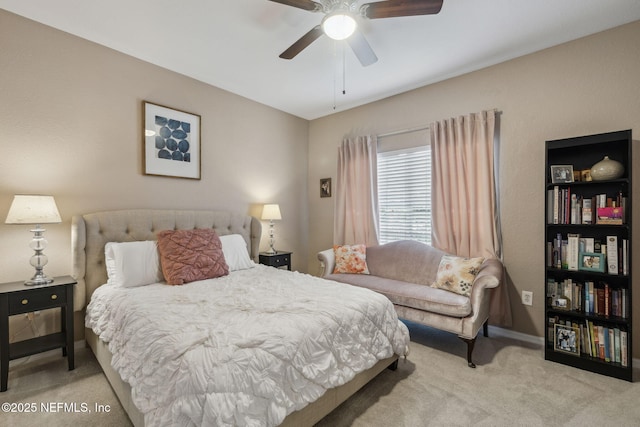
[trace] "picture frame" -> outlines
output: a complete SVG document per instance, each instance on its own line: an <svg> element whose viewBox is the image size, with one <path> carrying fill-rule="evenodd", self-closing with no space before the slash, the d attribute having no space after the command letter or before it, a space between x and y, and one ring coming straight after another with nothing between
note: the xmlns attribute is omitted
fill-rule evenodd
<svg viewBox="0 0 640 427"><path fill-rule="evenodd" d="M187 112L156 104L143 100L143 146L144 174L151 175L192 179L201 180L201 119L200 115Z"/></svg>
<svg viewBox="0 0 640 427"><path fill-rule="evenodd" d="M324 178L320 179L320 197L323 198L331 197L331 178Z"/></svg>
<svg viewBox="0 0 640 427"><path fill-rule="evenodd" d="M583 271L587 271L598 272L604 273L606 265L604 253L579 252L579 262L578 269Z"/></svg>
<svg viewBox="0 0 640 427"><path fill-rule="evenodd" d="M551 172L551 179L552 183L569 183L574 182L574 178L573 167L572 165L550 165Z"/></svg>
<svg viewBox="0 0 640 427"><path fill-rule="evenodd" d="M556 351L578 356L580 355L580 335L579 328L567 325L556 323L554 327L554 350Z"/></svg>
<svg viewBox="0 0 640 427"><path fill-rule="evenodd" d="M569 299L563 296L558 296L560 297L554 297L552 302L552 306L554 309L565 310L569 310L570 306L570 304Z"/></svg>

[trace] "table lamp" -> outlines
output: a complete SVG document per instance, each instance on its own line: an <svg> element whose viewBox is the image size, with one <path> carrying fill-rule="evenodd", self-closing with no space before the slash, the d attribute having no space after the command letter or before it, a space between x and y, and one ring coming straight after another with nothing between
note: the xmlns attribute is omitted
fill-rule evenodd
<svg viewBox="0 0 640 427"><path fill-rule="evenodd" d="M25 282L27 286L40 285L51 283L54 279L49 278L44 274L43 269L48 261L47 255L42 254L48 243L44 236L45 229L41 228L41 224L54 223L61 223L61 218L53 196L35 195L15 195L5 221L6 224L35 224L35 227L31 230L34 234L30 246L36 253L31 257L30 263L35 269L35 273L33 277Z"/></svg>
<svg viewBox="0 0 640 427"><path fill-rule="evenodd" d="M280 209L278 204L265 204L263 208L262 215L261 219L270 221L269 226L269 241L270 247L267 251L268 254L274 254L277 252L274 248L275 239L274 236L274 220L282 220L281 216Z"/></svg>

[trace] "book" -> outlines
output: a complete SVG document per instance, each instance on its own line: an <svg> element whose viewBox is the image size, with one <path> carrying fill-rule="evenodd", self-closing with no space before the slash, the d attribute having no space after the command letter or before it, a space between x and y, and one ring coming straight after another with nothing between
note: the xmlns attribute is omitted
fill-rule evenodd
<svg viewBox="0 0 640 427"><path fill-rule="evenodd" d="M568 233L567 242L567 266L568 270L578 271L579 267L579 244L580 234L572 233Z"/></svg>
<svg viewBox="0 0 640 427"><path fill-rule="evenodd" d="M582 252L595 253L595 239L593 238L583 238L584 244L584 251Z"/></svg>
<svg viewBox="0 0 640 427"><path fill-rule="evenodd" d="M627 367L628 365L627 343L627 332L622 330L621 329L620 336L620 350L621 358L620 362L623 367Z"/></svg>
<svg viewBox="0 0 640 427"><path fill-rule="evenodd" d="M580 212L579 207L578 197L574 192L572 195L571 193L570 206L570 224L580 224L581 222Z"/></svg>
<svg viewBox="0 0 640 427"><path fill-rule="evenodd" d="M594 326L594 329L597 329L598 345L598 357L603 360L605 359L605 346L606 336L604 332L604 327L600 325L596 326Z"/></svg>
<svg viewBox="0 0 640 427"><path fill-rule="evenodd" d="M592 336L590 331L589 322L589 321L585 319L585 329L584 327L585 334L585 338L584 343L585 353L591 356L593 355L591 346L592 340Z"/></svg>
<svg viewBox="0 0 640 427"><path fill-rule="evenodd" d="M617 328L614 328L614 362L616 363L620 363L621 361L621 357L620 336L620 329L616 327Z"/></svg>
<svg viewBox="0 0 640 427"><path fill-rule="evenodd" d="M547 189L547 223L549 224L553 224L554 222L554 191L553 189L549 189L548 191Z"/></svg>
<svg viewBox="0 0 640 427"><path fill-rule="evenodd" d="M629 274L629 250L628 239L622 239L622 274L626 276L627 275Z"/></svg>
<svg viewBox="0 0 640 427"><path fill-rule="evenodd" d="M553 191L553 224L559 224L560 216L559 217L560 205L559 207L560 201L560 193L559 186L554 186Z"/></svg>
<svg viewBox="0 0 640 427"><path fill-rule="evenodd" d="M597 357L598 353L597 352L598 344L597 329L598 328L594 327L593 322L589 321L588 321L591 338L591 354L593 357Z"/></svg>
<svg viewBox="0 0 640 427"><path fill-rule="evenodd" d="M607 361L615 362L615 336L614 329L612 328L608 328L608 332L609 336L608 338L609 348L609 360Z"/></svg>
<svg viewBox="0 0 640 427"><path fill-rule="evenodd" d="M586 197L582 199L582 223L585 224L592 224L593 220L592 213L592 199Z"/></svg>
<svg viewBox="0 0 640 427"><path fill-rule="evenodd" d="M610 339L609 328L605 327L602 327L602 331L604 336L604 349L602 355L606 363L611 361L610 356L610 348L611 350Z"/></svg>
<svg viewBox="0 0 640 427"><path fill-rule="evenodd" d="M606 236L607 246L607 251L606 249L607 256L608 274L618 274L618 247L617 236L613 235L613 236Z"/></svg>
<svg viewBox="0 0 640 427"><path fill-rule="evenodd" d="M604 224L619 225L623 224L623 211L621 207L598 207L597 212L596 224Z"/></svg>

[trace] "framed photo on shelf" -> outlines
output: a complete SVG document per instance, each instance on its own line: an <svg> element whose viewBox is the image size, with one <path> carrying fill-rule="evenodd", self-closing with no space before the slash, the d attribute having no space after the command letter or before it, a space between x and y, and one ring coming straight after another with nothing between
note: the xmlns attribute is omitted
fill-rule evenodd
<svg viewBox="0 0 640 427"><path fill-rule="evenodd" d="M320 197L322 198L331 197L331 178L322 178L324 179L320 179Z"/></svg>
<svg viewBox="0 0 640 427"><path fill-rule="evenodd" d="M551 171L551 175L552 183L569 183L574 182L574 178L573 167L572 165L551 165L550 167Z"/></svg>
<svg viewBox="0 0 640 427"><path fill-rule="evenodd" d="M604 272L606 265L604 257L604 254L600 253L581 252L579 255L579 264L578 269L583 271Z"/></svg>
<svg viewBox="0 0 640 427"><path fill-rule="evenodd" d="M143 131L144 151L144 174L149 175L154 175L201 180L201 132L200 125L201 117L198 115L143 101L144 115Z"/></svg>
<svg viewBox="0 0 640 427"><path fill-rule="evenodd" d="M577 356L580 356L580 345L579 341L580 339L579 328L556 323L554 331L554 351L562 352Z"/></svg>
<svg viewBox="0 0 640 427"><path fill-rule="evenodd" d="M570 304L568 298L562 296L558 296L558 297L554 296L552 300L552 307L556 309L567 310L570 308Z"/></svg>

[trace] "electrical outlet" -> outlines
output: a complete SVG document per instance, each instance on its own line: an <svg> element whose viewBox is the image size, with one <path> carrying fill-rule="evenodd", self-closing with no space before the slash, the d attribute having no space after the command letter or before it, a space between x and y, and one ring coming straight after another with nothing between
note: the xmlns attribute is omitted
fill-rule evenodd
<svg viewBox="0 0 640 427"><path fill-rule="evenodd" d="M523 289L521 297L523 305L533 306L533 292L531 291L524 291Z"/></svg>

